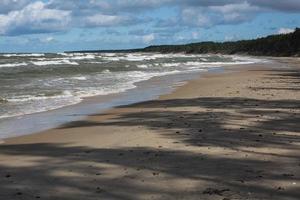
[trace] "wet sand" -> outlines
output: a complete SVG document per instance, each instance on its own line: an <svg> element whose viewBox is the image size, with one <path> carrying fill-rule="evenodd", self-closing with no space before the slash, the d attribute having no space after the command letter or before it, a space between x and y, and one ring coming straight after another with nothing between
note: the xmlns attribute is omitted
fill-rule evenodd
<svg viewBox="0 0 300 200"><path fill-rule="evenodd" d="M300 198L300 61L296 59L282 59L275 64L253 65L227 68L224 73L209 73L178 88L173 93L161 96L159 99L116 108L88 117L84 120L69 123L45 132L4 140L0 147L0 199L62 199L66 200L85 199L205 199L213 200L244 199L276 199L280 200L287 199L295 200Z"/></svg>

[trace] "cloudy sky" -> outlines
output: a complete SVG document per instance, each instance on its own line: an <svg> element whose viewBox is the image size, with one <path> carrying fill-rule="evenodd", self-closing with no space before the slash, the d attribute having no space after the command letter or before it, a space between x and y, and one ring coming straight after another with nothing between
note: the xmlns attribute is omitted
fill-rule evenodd
<svg viewBox="0 0 300 200"><path fill-rule="evenodd" d="M291 32L295 27L300 27L300 0L0 0L0 52L61 52L67 50L136 48L156 44L176 44L199 41L225 41L254 38L271 34Z"/></svg>

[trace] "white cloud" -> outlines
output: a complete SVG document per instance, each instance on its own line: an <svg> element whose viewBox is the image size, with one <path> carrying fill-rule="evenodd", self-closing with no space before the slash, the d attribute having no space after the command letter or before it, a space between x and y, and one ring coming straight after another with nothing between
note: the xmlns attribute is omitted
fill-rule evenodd
<svg viewBox="0 0 300 200"><path fill-rule="evenodd" d="M239 12L243 12L247 11L245 12L253 11L257 10L257 8L250 5L248 4L250 3L244 2L243 3L237 4L229 4L221 6L210 6L210 7L212 10L221 12L225 14L226 14L239 11Z"/></svg>
<svg viewBox="0 0 300 200"><path fill-rule="evenodd" d="M70 21L70 11L57 10L53 9L49 9L45 8L45 3L39 1L30 4L20 10L16 11L12 11L7 14L0 15L0 35L28 34L33 33L39 33L50 32L61 31L66 29Z"/></svg>
<svg viewBox="0 0 300 200"><path fill-rule="evenodd" d="M117 7L119 7L119 9L128 9L138 11L137 8L141 10L146 9L152 8L156 8L163 5L167 3L172 3L175 1L173 0L118 0L116 4Z"/></svg>
<svg viewBox="0 0 300 200"><path fill-rule="evenodd" d="M229 4L221 6L213 6L209 7L211 10L222 14L223 16L224 22L230 23L231 22L241 22L246 21L250 19L253 13L257 12L259 9L258 7L252 6L247 2L242 2L244 3L236 4Z"/></svg>
<svg viewBox="0 0 300 200"><path fill-rule="evenodd" d="M254 18L255 14L259 11L259 8L255 7L244 1L241 3L234 3L230 4L230 3L224 4L226 3L220 4L214 4L211 2L205 2L208 4L204 7L204 2L196 4L199 6L191 6L192 4L182 7L181 12L178 19L176 20L176 24L181 26L210 28L217 25L234 24L242 23L250 20ZM165 20L159 24L161 25L168 24L170 20Z"/></svg>
<svg viewBox="0 0 300 200"><path fill-rule="evenodd" d="M277 33L280 34L286 34L291 33L295 31L295 29L285 28L280 28Z"/></svg>
<svg viewBox="0 0 300 200"><path fill-rule="evenodd" d="M142 38L144 43L148 44L152 42L154 39L155 41L155 36L152 32L152 34L144 35Z"/></svg>
<svg viewBox="0 0 300 200"><path fill-rule="evenodd" d="M159 24L150 31L156 34L156 41L161 35L153 30L158 27L179 28L183 30L187 28L199 27L208 28L219 25L236 24L251 21L258 13L274 10L279 10L285 12L289 12L300 11L300 0L225 0L141 0L45 0L0 0L0 35L18 35L36 33L44 33L69 30L73 28L116 27L125 25L130 26L134 26L138 23L149 29L151 25L149 22L155 22L151 24ZM164 9L168 9L171 11L164 13L163 17L152 18L151 12L159 13L164 12ZM158 12L159 8L164 8Z"/></svg>
<svg viewBox="0 0 300 200"><path fill-rule="evenodd" d="M90 16L86 17L86 22L88 26L113 26L120 25L124 23L125 23L130 20L128 17L124 17L115 15L110 15L97 14Z"/></svg>
<svg viewBox="0 0 300 200"><path fill-rule="evenodd" d="M22 9L24 7L29 4L30 0L1 0L0 3L0 14L6 14L11 11L16 10Z"/></svg>
<svg viewBox="0 0 300 200"><path fill-rule="evenodd" d="M285 12L299 12L300 10L300 1L298 0L247 0L249 3L258 7L270 9L277 10Z"/></svg>
<svg viewBox="0 0 300 200"><path fill-rule="evenodd" d="M182 10L181 15L181 19L183 24L194 26L204 27L209 26L212 24L211 20L208 16L203 14L202 10L199 10L199 8L195 8L189 7L191 8L186 8Z"/></svg>

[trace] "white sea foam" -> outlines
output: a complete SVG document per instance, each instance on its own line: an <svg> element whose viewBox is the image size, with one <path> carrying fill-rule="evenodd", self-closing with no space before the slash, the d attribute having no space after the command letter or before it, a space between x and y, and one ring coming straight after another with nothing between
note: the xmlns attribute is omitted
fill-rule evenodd
<svg viewBox="0 0 300 200"><path fill-rule="evenodd" d="M250 64L255 63L265 63L270 61L268 60L260 58L257 58L245 56L231 55L233 56L229 56L232 60L238 62L242 63L246 63L249 62Z"/></svg>
<svg viewBox="0 0 300 200"><path fill-rule="evenodd" d="M28 64L24 62L21 63L12 63L4 64L0 64L0 68L7 68L12 67L25 66Z"/></svg>
<svg viewBox="0 0 300 200"><path fill-rule="evenodd" d="M116 56L116 53L104 53L101 55L109 57L113 57Z"/></svg>
<svg viewBox="0 0 300 200"><path fill-rule="evenodd" d="M95 61L91 61L87 63L92 64L102 64L107 62L105 62Z"/></svg>
<svg viewBox="0 0 300 200"><path fill-rule="evenodd" d="M7 57L41 57L46 55L44 54L39 54L35 53L37 54L5 54L2 56Z"/></svg>
<svg viewBox="0 0 300 200"><path fill-rule="evenodd" d="M247 61L243 61L225 62L206 62L192 61L176 63L166 63L160 64L164 67L170 67L187 66L198 66L200 68L205 68L214 67L218 66L219 67L227 65L232 65L247 64L251 64L256 62L253 60L249 60Z"/></svg>
<svg viewBox="0 0 300 200"><path fill-rule="evenodd" d="M107 73L111 73L111 71L107 69L105 70L103 70L102 73L109 74Z"/></svg>
<svg viewBox="0 0 300 200"><path fill-rule="evenodd" d="M84 76L76 76L78 77L73 77L70 79L85 81L83 80L87 80L88 79Z"/></svg>
<svg viewBox="0 0 300 200"><path fill-rule="evenodd" d="M37 61L32 61L33 64L39 66L55 65L80 65L76 62L71 62L70 60L64 59L62 60L53 60Z"/></svg>
<svg viewBox="0 0 300 200"><path fill-rule="evenodd" d="M67 98L60 98L44 99L37 101L36 100L34 104L27 104L22 106L23 109L16 112L11 112L13 111L8 112L5 114L0 116L0 119L8 118L12 117L16 117L30 114L35 113L43 112L51 110L57 109L70 105L74 105L81 102L82 100L81 98L71 96L73 97Z"/></svg>
<svg viewBox="0 0 300 200"><path fill-rule="evenodd" d="M126 55L128 56L121 58L128 61L142 61L151 59L152 58L140 55L128 54L130 55Z"/></svg>
<svg viewBox="0 0 300 200"><path fill-rule="evenodd" d="M86 54L82 53L67 53L68 56L84 56Z"/></svg>
<svg viewBox="0 0 300 200"><path fill-rule="evenodd" d="M84 60L91 59L95 59L95 55L89 54L87 55L83 55L77 56L67 57L67 59L74 60Z"/></svg>
<svg viewBox="0 0 300 200"><path fill-rule="evenodd" d="M5 99L9 102L19 102L34 101L50 99L64 98L71 97L73 96L71 92L66 90L67 91L63 91L63 93L58 95L50 96L46 96L42 95L38 96L30 95L21 95L10 98Z"/></svg>
<svg viewBox="0 0 300 200"><path fill-rule="evenodd" d="M57 55L66 56L70 55L69 54L65 53L57 53Z"/></svg>
<svg viewBox="0 0 300 200"><path fill-rule="evenodd" d="M83 98L99 95L105 95L123 92L127 90L132 89L136 87L135 83L147 80L154 77L180 73L180 71L176 70L172 70L174 71L165 72L161 72L153 73L137 71L132 71L119 73L114 75L117 80L120 80L114 84L100 87L96 87L86 88L83 90L75 92L76 96Z"/></svg>
<svg viewBox="0 0 300 200"><path fill-rule="evenodd" d="M165 67L174 67L179 66L184 64L182 63L163 63L162 66Z"/></svg>
<svg viewBox="0 0 300 200"><path fill-rule="evenodd" d="M102 59L109 61L120 61L121 59L121 57L105 57Z"/></svg>
<svg viewBox="0 0 300 200"><path fill-rule="evenodd" d="M140 65L137 65L137 68L143 69L147 69L148 67L148 65L144 64Z"/></svg>

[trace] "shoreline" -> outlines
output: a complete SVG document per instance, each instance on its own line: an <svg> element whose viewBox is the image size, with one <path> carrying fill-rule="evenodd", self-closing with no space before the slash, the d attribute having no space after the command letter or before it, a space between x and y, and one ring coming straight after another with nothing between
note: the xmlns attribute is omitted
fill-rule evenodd
<svg viewBox="0 0 300 200"><path fill-rule="evenodd" d="M13 135L6 137L1 137L0 140L4 142L6 140L39 133L55 129L65 124L87 119L91 115L108 112L110 110L120 106L130 106L131 104L140 103L153 100L158 99L165 95L168 95L174 92L179 88L192 81L211 74L220 74L227 73L233 70L249 66L251 67L256 65L256 63L251 64L243 64L222 66L210 69L206 71L198 71L158 76L153 77L147 80L141 81L136 83L136 87L120 93L116 93L105 95L99 95L83 98L81 102L74 104L51 110L3 119L2 120L0 125L4 125L8 128L2 127L2 132L10 132L6 135ZM13 124L21 124L22 129L14 130L9 129ZM143 97L145 88L149 94ZM48 120L47 124L43 123L43 122L46 117ZM139 95L139 99L132 98ZM54 122L49 123L49 119ZM24 126L28 127L25 131ZM160 85L164 83L164 87Z"/></svg>
<svg viewBox="0 0 300 200"><path fill-rule="evenodd" d="M242 199L256 200L267 199L280 200L284 199L295 200L299 197L299 173L300 127L299 123L300 107L300 93L298 83L300 68L299 59L285 60L275 64L258 64L247 67L225 67L225 73L207 73L176 88L173 92L161 96L157 99L113 108L101 113L91 115L81 120L68 123L54 129L39 133L14 138L4 139L5 143L0 144L0 166L2 178L0 182L0 197L11 199L17 196L24 200L39 197L43 199L201 199L207 200Z"/></svg>
<svg viewBox="0 0 300 200"><path fill-rule="evenodd" d="M12 123L8 123L8 127L17 122L21 119L21 124L24 129L24 124L31 123L29 130L20 134L13 134L14 136L0 138L0 144L4 144L6 140L11 140L32 135L38 135L42 133L57 129L65 124L73 123L78 121L87 120L92 116L99 114L104 114L120 107L125 107L141 103L145 103L151 101L172 98L170 97L182 96L182 89L189 88L189 85L193 85L203 78L208 78L216 76L224 76L225 74L238 72L256 67L257 65L266 67L267 68L278 68L281 62L290 63L290 58L283 58L279 59L269 57L267 63L261 62L263 63L242 64L222 66L204 71L196 71L192 73L184 73L158 76L136 83L136 87L120 93L116 93L105 95L100 95L83 98L81 102L52 110L36 113L29 114L17 117L13 117ZM53 118L62 118L63 120L48 125L47 128L40 128L34 129L30 127L43 126L46 124L38 122L38 124L32 122L39 119L43 120L43 119L48 117ZM149 97L143 97L138 100L134 100L130 97L140 95L149 84L153 88L157 88L161 91L150 92ZM164 82L168 82L168 86L162 87L157 86L162 83L167 84ZM68 119L63 119L67 116L71 117ZM273 62L275 66L269 65ZM10 118L3 120L11 120ZM115 103L119 101L120 98L120 103ZM95 112L95 107L97 108ZM178 91L180 91L178 95ZM190 91L186 93L192 92ZM113 103L109 102L113 101ZM23 123L23 119L25 119Z"/></svg>
<svg viewBox="0 0 300 200"><path fill-rule="evenodd" d="M2 119L0 120L1 132L6 132L6 136L1 136L0 140L3 140L37 133L55 128L66 123L79 120L100 112L102 113L112 108L155 99L159 98L160 95L167 94L175 90L179 86L191 80L196 79L207 73L217 73L223 71L224 66L219 66L208 70L204 72L200 70L198 71L156 76L146 80L135 83L136 87L123 92L104 95L99 95L83 98L81 102L74 104L51 110L7 118ZM12 129L13 124L21 124L22 128L20 129ZM42 121L47 118L48 120L47 125ZM148 90L146 95L143 90Z"/></svg>

